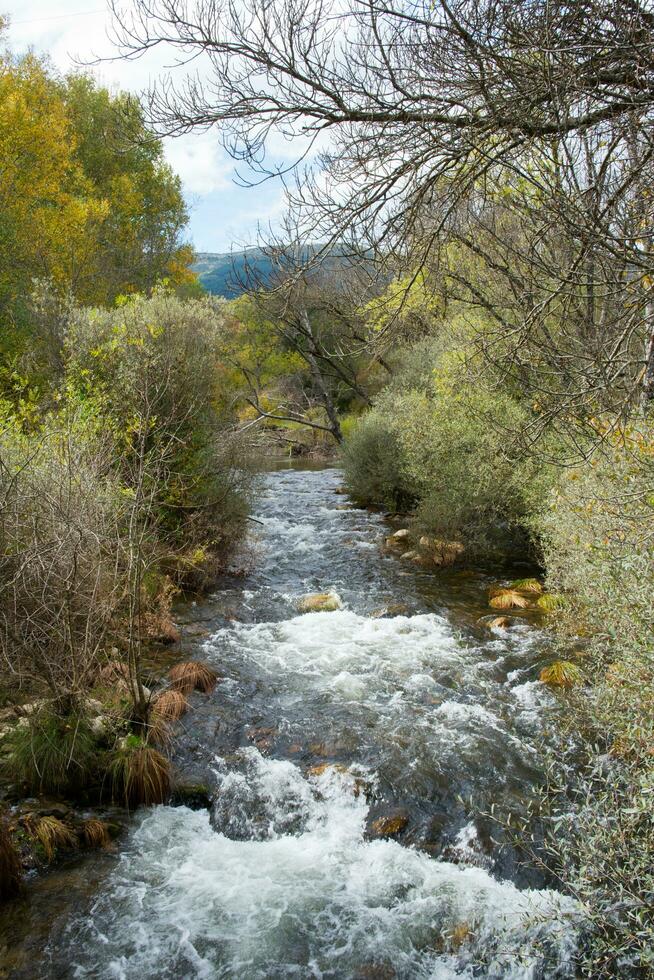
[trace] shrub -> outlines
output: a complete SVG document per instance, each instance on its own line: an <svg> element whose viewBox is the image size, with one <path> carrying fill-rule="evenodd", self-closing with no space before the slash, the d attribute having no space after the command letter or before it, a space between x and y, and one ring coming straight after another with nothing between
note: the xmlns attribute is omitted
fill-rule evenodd
<svg viewBox="0 0 654 980"><path fill-rule="evenodd" d="M253 486L245 440L235 431L223 391L219 387L218 361L224 317L221 307L209 299L184 301L161 288L150 298L138 295L126 300L115 310L83 310L74 317L67 340L69 383L77 398L97 402L120 447L120 471L122 480L142 502L154 532L166 546L168 565L179 581L196 585L210 581L242 535Z"/></svg>
<svg viewBox="0 0 654 980"><path fill-rule="evenodd" d="M96 741L86 718L80 714L60 716L47 709L31 714L27 725L17 725L5 740L9 753L6 765L8 776L25 782L33 793L73 793L85 787L97 771L98 753Z"/></svg>
<svg viewBox="0 0 654 980"><path fill-rule="evenodd" d="M402 452L399 439L387 419L372 411L351 427L341 454L345 482L353 498L362 503L380 506L392 511L403 511L411 507L415 499L402 473Z"/></svg>
<svg viewBox="0 0 654 980"><path fill-rule="evenodd" d="M208 665L195 661L176 664L169 672L170 679L176 691L186 694L196 689L205 693L210 692L215 686L218 676Z"/></svg>
<svg viewBox="0 0 654 980"><path fill-rule="evenodd" d="M501 386L489 391L470 372L460 331L456 331L449 350L442 339L437 345L418 345L419 363L411 351L407 359L406 374L402 369L378 398L371 412L360 421L345 444L343 456L347 485L358 499L395 508L414 507L413 522L416 535L425 534L464 544L468 557L497 558L519 548L522 558L529 543L529 520L533 503L547 481L547 470L537 462L523 458L517 442L528 415L527 410Z"/></svg>
<svg viewBox="0 0 654 980"><path fill-rule="evenodd" d="M170 790L170 763L162 754L137 736L131 735L124 739L122 744L116 751L109 765L109 771L112 783L113 798L130 808L140 805L153 805L165 802Z"/></svg>
<svg viewBox="0 0 654 980"><path fill-rule="evenodd" d="M64 409L57 415L48 415L39 429L25 435L18 419L8 421L0 437L0 497L3 503L0 524L0 652L10 674L26 689L47 687L53 700L77 698L97 668L101 652L124 602L125 582L122 541L125 518L125 499L111 470L116 448L112 438L101 432L101 422L96 415Z"/></svg>
<svg viewBox="0 0 654 980"><path fill-rule="evenodd" d="M584 634L584 676L592 686L567 695L563 743L572 742L574 758L564 754L552 764L552 788L547 797L547 844L558 876L585 905L590 931L583 969L592 977L649 976L654 970L654 918L651 912L651 896L654 892L654 840L651 817L654 788L654 633L654 546L651 533L654 522L654 426L641 420L619 435L606 435L602 449L577 468L564 470L533 524L541 539L549 587L561 592L555 623L564 650ZM546 667L544 680L553 682L552 672L564 668L564 682L572 667L576 683L580 670L575 664Z"/></svg>

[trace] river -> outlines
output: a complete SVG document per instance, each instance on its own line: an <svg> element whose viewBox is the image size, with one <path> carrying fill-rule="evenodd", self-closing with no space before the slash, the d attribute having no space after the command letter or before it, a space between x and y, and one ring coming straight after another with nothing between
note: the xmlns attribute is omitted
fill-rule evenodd
<svg viewBox="0 0 654 980"><path fill-rule="evenodd" d="M529 867L521 868L511 847L495 845L498 830L485 814L493 803L501 813L521 810L541 778L539 748L553 698L535 679L548 650L547 633L526 619L509 630L489 630L478 618L488 613L487 588L494 579L478 571L428 572L379 548L388 529L381 516L357 509L335 492L341 481L339 470L284 468L267 474L256 523L249 576L225 581L213 596L178 608L187 651L212 663L223 678L211 695L194 695L176 744L174 763L182 779L208 784L215 801L212 812L165 805L135 814L119 852L80 860L29 886L1 933L12 948L4 976L104 978L231 978L278 980L286 977L383 980L418 978L550 978L574 976L575 907ZM339 611L297 615L297 601L305 592L336 591L344 604Z"/></svg>

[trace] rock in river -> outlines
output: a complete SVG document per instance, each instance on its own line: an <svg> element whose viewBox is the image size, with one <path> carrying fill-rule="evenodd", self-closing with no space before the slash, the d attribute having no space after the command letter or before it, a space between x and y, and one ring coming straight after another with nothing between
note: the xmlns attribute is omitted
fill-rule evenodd
<svg viewBox="0 0 654 980"><path fill-rule="evenodd" d="M299 600L298 605L298 610L303 613L311 612L330 611L335 611L342 608L342 603L340 598L335 592L329 592L325 593L315 593L306 595Z"/></svg>

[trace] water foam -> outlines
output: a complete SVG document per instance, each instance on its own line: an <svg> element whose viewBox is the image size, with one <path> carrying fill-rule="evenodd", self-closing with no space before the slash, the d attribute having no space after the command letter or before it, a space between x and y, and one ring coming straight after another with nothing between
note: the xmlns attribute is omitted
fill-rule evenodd
<svg viewBox="0 0 654 980"><path fill-rule="evenodd" d="M76 967L75 977L158 978L238 978L256 980L287 977L344 978L363 976L373 963L394 971L396 978L497 977L516 979L572 976L571 959L574 949L573 904L552 891L519 891L512 883L495 881L483 868L435 860L390 840L365 840L366 804L362 794L356 795L352 777L332 769L309 779L290 763L264 759L254 750L248 750L249 777L257 786L258 801L268 816L268 833L260 839L236 840L212 830L208 813L158 806L139 821L106 892L76 938L85 952ZM286 813L291 798L302 813L302 824L293 835L275 823L280 812ZM98 973L98 960L107 965Z"/></svg>

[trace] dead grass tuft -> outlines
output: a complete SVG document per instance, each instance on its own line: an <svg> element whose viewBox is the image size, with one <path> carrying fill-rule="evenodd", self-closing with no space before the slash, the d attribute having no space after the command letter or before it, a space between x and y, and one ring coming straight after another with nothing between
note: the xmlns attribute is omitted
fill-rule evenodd
<svg viewBox="0 0 654 980"><path fill-rule="evenodd" d="M194 690L198 690L204 693L212 691L219 677L207 664L197 661L190 661L175 665L170 671L169 676L175 690L183 694L187 694Z"/></svg>
<svg viewBox="0 0 654 980"><path fill-rule="evenodd" d="M495 609L506 610L515 608L522 609L527 608L530 604L529 600L523 595L512 588L494 590L495 594L490 598L489 605Z"/></svg>
<svg viewBox="0 0 654 980"><path fill-rule="evenodd" d="M170 763L161 753L151 746L138 740L136 744L128 746L125 750L119 751L110 767L114 797L122 800L129 809L139 805L153 805L163 803L170 793Z"/></svg>
<svg viewBox="0 0 654 980"><path fill-rule="evenodd" d="M28 832L40 843L43 848L47 861L52 862L58 849L71 849L77 846L77 838L72 829L55 816L44 816L39 818L30 818L27 822Z"/></svg>
<svg viewBox="0 0 654 980"><path fill-rule="evenodd" d="M85 821L83 825L82 832L84 842L87 846L95 848L105 848L110 844L111 839L107 824L103 820L92 818Z"/></svg>
<svg viewBox="0 0 654 980"><path fill-rule="evenodd" d="M153 705L153 714L166 721L177 721L188 710L189 704L182 690L173 688L162 692L155 698Z"/></svg>
<svg viewBox="0 0 654 980"><path fill-rule="evenodd" d="M172 741L171 723L165 718L158 714L152 713L147 725L146 740L148 744L157 745L162 748L168 748Z"/></svg>
<svg viewBox="0 0 654 980"><path fill-rule="evenodd" d="M583 676L581 671L578 666L569 661L557 661L544 668L541 672L539 677L540 681L551 686L567 689L571 688L583 680Z"/></svg>

